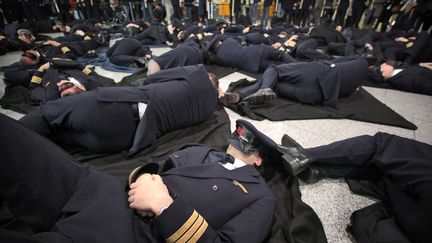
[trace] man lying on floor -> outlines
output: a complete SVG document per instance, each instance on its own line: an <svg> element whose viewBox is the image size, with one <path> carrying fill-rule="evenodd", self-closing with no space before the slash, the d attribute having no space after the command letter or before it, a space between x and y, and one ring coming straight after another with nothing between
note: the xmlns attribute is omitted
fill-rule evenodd
<svg viewBox="0 0 432 243"><path fill-rule="evenodd" d="M218 92L218 81L215 75L208 73L202 65L175 68L162 71L147 77L146 81L147 85L136 87L101 87L93 91L84 92L45 103L26 115L20 120L24 125L40 134L60 143L82 146L95 152L107 153L116 152L128 149L130 155L151 144L159 137L168 132L194 125L206 120L213 112L217 106Z"/></svg>
<svg viewBox="0 0 432 243"><path fill-rule="evenodd" d="M361 82L366 80L369 71L368 67L368 63L365 58L353 57L348 57L326 61L303 62L277 65L267 68L261 78L255 83L236 92L230 93L226 93L222 99L225 104L235 104L241 102L246 102L253 105L264 104L272 104L277 95L306 104L310 104L314 105L319 104L333 108L337 108L337 102L339 97L349 96L360 86Z"/></svg>
<svg viewBox="0 0 432 243"><path fill-rule="evenodd" d="M27 225L33 231L25 233L0 228L0 242L14 242L21 240L44 242L78 242L82 243L117 242L262 242L268 234L276 206L276 198L254 167L262 165L264 156L275 146L273 141L258 131L247 121L238 122L238 128L229 138L230 145L226 153L213 150L204 146L194 146L174 153L167 159L158 163L149 163L132 171L129 177L129 187L125 190L126 183L106 174L84 166L51 142L4 115L0 115L0 137L5 138L0 141L0 151L4 159L0 165L1 182L0 205L5 204L19 221Z"/></svg>
<svg viewBox="0 0 432 243"><path fill-rule="evenodd" d="M93 90L102 85L98 80L97 75L84 65L72 60L65 60L55 59L40 66L34 73L30 81L28 89L28 93L33 101L38 102L44 102L80 93L89 90ZM9 83L14 82L21 82L18 84L25 85L28 81L24 79L13 78L11 79L9 73Z"/></svg>
<svg viewBox="0 0 432 243"><path fill-rule="evenodd" d="M291 162L286 164L288 170L294 175L299 174L300 178L307 182L314 182L324 177L339 178L343 177L356 180L369 180L368 184L364 183L350 184L351 189L359 192L377 197L383 201L356 212L352 215L352 232L357 242L430 242L432 235L430 228L432 224L432 145L384 133L378 133L373 136L366 135L352 138L313 148L304 149L289 137L284 137L291 141L292 147L282 149L286 160Z"/></svg>

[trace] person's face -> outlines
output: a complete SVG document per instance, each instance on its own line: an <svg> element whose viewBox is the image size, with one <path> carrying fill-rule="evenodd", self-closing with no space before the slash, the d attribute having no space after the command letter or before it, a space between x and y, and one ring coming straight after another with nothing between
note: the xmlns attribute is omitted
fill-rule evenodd
<svg viewBox="0 0 432 243"><path fill-rule="evenodd" d="M21 55L20 62L21 64L25 66L30 65L34 65L38 63L39 63L39 59L40 55L37 51L31 50L29 50L27 51Z"/></svg>
<svg viewBox="0 0 432 243"><path fill-rule="evenodd" d="M57 83L60 95L62 98L66 96L73 95L86 91L68 80L62 80Z"/></svg>
<svg viewBox="0 0 432 243"><path fill-rule="evenodd" d="M392 77L394 70L393 66L389 65L385 63L383 63L382 65L381 63L380 70L382 75L385 80L386 80Z"/></svg>
<svg viewBox="0 0 432 243"><path fill-rule="evenodd" d="M26 34L22 34L17 37L22 41L27 44L31 44L35 39L33 36Z"/></svg>

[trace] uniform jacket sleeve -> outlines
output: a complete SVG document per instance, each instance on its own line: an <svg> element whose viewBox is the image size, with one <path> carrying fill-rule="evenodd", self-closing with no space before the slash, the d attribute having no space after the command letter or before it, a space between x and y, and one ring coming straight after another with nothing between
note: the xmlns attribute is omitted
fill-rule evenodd
<svg viewBox="0 0 432 243"><path fill-rule="evenodd" d="M262 191L256 192L252 189L250 193L261 193L256 200L246 203L244 208L240 212L230 219L223 225L217 228L212 227L203 215L195 208L181 195L177 196L174 201L162 214L155 218L154 223L161 237L170 242L262 242L267 235L271 224L273 215L276 205L276 199L267 187L262 179L258 179L257 187L266 188ZM174 169L202 164L212 164L217 163L208 159L207 155L211 150L204 146L194 146L172 154L169 158L158 164L158 171L161 173ZM253 171L252 174L259 177L258 172L253 168L243 168L247 171ZM249 184L245 182L246 187L250 189ZM141 174L147 171L140 171ZM226 206L229 207L229 202ZM249 172L241 174L243 175Z"/></svg>

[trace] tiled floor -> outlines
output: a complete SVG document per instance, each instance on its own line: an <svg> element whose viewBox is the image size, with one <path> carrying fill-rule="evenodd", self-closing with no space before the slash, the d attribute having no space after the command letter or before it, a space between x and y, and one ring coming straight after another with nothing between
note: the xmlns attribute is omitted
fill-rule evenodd
<svg viewBox="0 0 432 243"><path fill-rule="evenodd" d="M305 147L312 147L355 136L367 134L372 135L379 131L391 133L432 144L432 97L391 90L372 88L365 88L374 96L407 119L417 125L419 129L415 131L387 126L349 120L332 120L326 119L271 122L267 120L261 121L250 121L258 128L278 143L284 133L288 134ZM345 230L352 212L375 202L371 199L351 194L344 180L324 180L316 184L310 185L301 184L302 199L316 211L322 222L329 242L352 242ZM17 61L20 53L11 53L0 57L0 67ZM231 81L235 81L244 76L238 72L221 79L221 87L226 88ZM97 67L96 71L103 75L113 78L118 82L123 77L127 75L123 73L115 73L103 70ZM233 129L236 119L240 118L249 120L227 109ZM18 119L23 115L8 110L0 109L0 112ZM158 55L169 50L168 48L159 48L153 52ZM0 80L0 97L4 94L4 83ZM0 79L2 80L3 74L1 72Z"/></svg>

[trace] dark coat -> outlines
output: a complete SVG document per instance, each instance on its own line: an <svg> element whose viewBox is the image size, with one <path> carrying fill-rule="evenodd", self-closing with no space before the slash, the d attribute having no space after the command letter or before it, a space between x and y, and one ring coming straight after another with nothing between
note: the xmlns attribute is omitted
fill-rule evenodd
<svg viewBox="0 0 432 243"><path fill-rule="evenodd" d="M142 102L147 103L147 109L137 128L132 148L128 151L130 155L142 148L149 145L153 142L160 136L168 132L202 122L210 116L216 107L217 103L217 93L209 79L207 72L202 65L198 66L188 66L164 70L155 74L148 76L147 80L150 84L138 87L107 87L96 90L97 100L104 102Z"/></svg>
<svg viewBox="0 0 432 243"><path fill-rule="evenodd" d="M199 47L199 45L189 38L185 43L180 45L174 49L157 57L152 59L160 65L161 69L166 69L183 66L202 64L203 62L203 51Z"/></svg>
<svg viewBox="0 0 432 243"><path fill-rule="evenodd" d="M233 170L227 170L219 164L226 153L213 151L203 146L191 147L173 154L166 160L159 163L159 171L175 202L157 218L153 220L139 218L128 205L126 183L106 174L84 166L51 142L30 131L4 115L0 115L1 126L0 133L2 139L0 148L5 158L5 163L0 164L0 178L7 178L11 175L16 175L15 180L8 180L0 192L1 198L9 202L10 208L19 219L38 230L33 239L43 239L47 242L78 242L82 243L117 242L163 242L175 232L182 230L200 242L262 242L269 230L277 200L253 166L246 166ZM16 153L18 147L31 153ZM52 176L45 176L47 172Z"/></svg>
<svg viewBox="0 0 432 243"><path fill-rule="evenodd" d="M57 84L60 80L65 79L72 77L79 81L87 90L93 90L102 85L98 82L97 77L91 70L83 65L70 61L67 66L59 66L51 68L45 73L35 71L29 89L28 87L28 92L32 100L38 102L45 102L50 100L54 100L60 98L60 95Z"/></svg>
<svg viewBox="0 0 432 243"><path fill-rule="evenodd" d="M303 62L287 64L283 64L267 68L260 80L253 85L239 91L242 97L244 97L255 92L259 89L268 88L275 90L280 96L306 104L321 104L336 109L338 98L351 95L360 85L361 82L365 80L368 72L368 68L366 60L362 58L353 58L346 58L336 61L325 61Z"/></svg>
<svg viewBox="0 0 432 243"><path fill-rule="evenodd" d="M239 68L246 71L254 72L258 72L259 70L262 55L264 50L267 46L263 45L243 46L232 38L227 38L229 39L224 40L217 52L216 63L224 66L235 67Z"/></svg>
<svg viewBox="0 0 432 243"><path fill-rule="evenodd" d="M405 68L400 72L391 78L387 80L391 85L400 90L421 94L432 95L432 70L425 68L417 66L410 66Z"/></svg>

